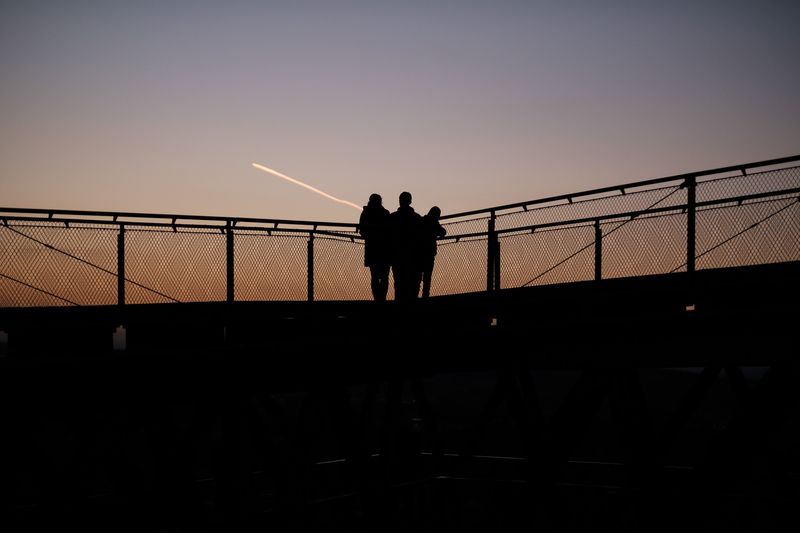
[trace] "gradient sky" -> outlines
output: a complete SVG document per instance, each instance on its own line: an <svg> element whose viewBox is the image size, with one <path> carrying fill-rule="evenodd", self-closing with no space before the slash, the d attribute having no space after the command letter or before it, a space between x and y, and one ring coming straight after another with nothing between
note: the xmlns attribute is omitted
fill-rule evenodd
<svg viewBox="0 0 800 533"><path fill-rule="evenodd" d="M378 192L392 211L402 190L412 191L418 212L436 204L449 213L702 169L800 153L800 3L783 0L662 2L412 1L130 1L2 1L0 8L0 206L174 213L342 221L357 221L357 211L251 167L257 162L304 181L335 196L363 205L371 192Z"/></svg>

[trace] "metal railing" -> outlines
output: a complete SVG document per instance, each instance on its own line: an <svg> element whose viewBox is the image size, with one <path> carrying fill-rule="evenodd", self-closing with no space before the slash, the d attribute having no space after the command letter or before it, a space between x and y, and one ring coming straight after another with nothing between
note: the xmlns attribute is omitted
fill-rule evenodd
<svg viewBox="0 0 800 533"><path fill-rule="evenodd" d="M437 269L455 268L463 255L472 256L471 268L462 265L459 278L468 281L470 290L493 290L502 287L514 287L666 273L800 260L800 155L683 174L443 216L448 236L440 242ZM439 279L438 291L458 292L457 286L444 287Z"/></svg>
<svg viewBox="0 0 800 533"><path fill-rule="evenodd" d="M443 216L448 235L439 244L432 296L527 286L800 260L800 155L637 182ZM363 267L363 242L354 223L89 211L0 208L0 307L125 304L198 301L310 300L369 300L369 271Z"/></svg>

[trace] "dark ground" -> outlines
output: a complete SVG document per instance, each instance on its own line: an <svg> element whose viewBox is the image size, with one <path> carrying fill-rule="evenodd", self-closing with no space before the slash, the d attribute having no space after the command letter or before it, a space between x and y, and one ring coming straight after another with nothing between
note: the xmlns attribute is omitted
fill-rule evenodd
<svg viewBox="0 0 800 533"><path fill-rule="evenodd" d="M794 506L800 499L800 444L797 418L788 417L752 458L744 458L726 482L702 504L703 513L683 513L695 473L742 406L724 372L677 436L663 460L669 487L662 487L656 507L642 501L643 491L625 465L629 449L606 401L600 407L543 501L526 481L527 463L522 436L505 403L479 436L475 425L497 381L494 371L429 376L421 380L431 407L428 412L409 382L402 391L395 444L396 460L388 466L381 461L381 427L385 427L388 384L375 383L375 405L361 429L370 458L365 485L343 459L348 453L331 395L321 393L311 402L305 393L266 394L254 388L234 395L189 395L167 389L144 375L115 383L89 378L75 379L67 368L30 379L3 380L3 493L5 531L60 531L68 526L83 531L181 531L209 529L267 531L286 529L448 531L471 529L511 530L525 523L537 530L584 531L650 531L663 520L648 509L664 511L680 528L707 531L781 531L780 520L793 519ZM698 376L697 371L643 370L639 373L652 428L657 435ZM551 419L577 378L576 372L533 372L544 418ZM366 385L349 387L349 404L357 417L364 412ZM749 386L755 388L764 368L748 372ZM386 469L391 468L390 483L384 484ZM434 449L445 455L434 459Z"/></svg>

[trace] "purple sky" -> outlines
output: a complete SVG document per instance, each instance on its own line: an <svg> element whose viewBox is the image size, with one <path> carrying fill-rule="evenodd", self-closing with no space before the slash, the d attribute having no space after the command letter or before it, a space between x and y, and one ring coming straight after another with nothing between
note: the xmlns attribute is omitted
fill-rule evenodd
<svg viewBox="0 0 800 533"><path fill-rule="evenodd" d="M386 207L395 209L400 191L412 191L418 212L435 204L450 213L690 171L800 153L800 2L772 1L569 2L503 1L390 2L218 1L49 1L4 1L0 8L0 206L130 211L346 221L356 221L359 212L251 167L257 162L304 181L332 195L362 205L373 191L383 195Z"/></svg>

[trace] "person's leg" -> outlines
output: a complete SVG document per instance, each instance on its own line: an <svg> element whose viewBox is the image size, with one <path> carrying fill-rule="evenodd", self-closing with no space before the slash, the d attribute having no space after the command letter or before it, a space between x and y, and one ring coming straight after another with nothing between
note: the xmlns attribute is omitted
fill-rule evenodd
<svg viewBox="0 0 800 533"><path fill-rule="evenodd" d="M433 267L433 258L429 259L426 259L422 273L422 298L428 298L430 294L431 278Z"/></svg>
<svg viewBox="0 0 800 533"><path fill-rule="evenodd" d="M380 276L379 282L378 293L380 297L380 301L385 301L387 297L388 292L389 280L389 265L381 265L380 270L379 276Z"/></svg>
<svg viewBox="0 0 800 533"><path fill-rule="evenodd" d="M380 273L379 268L375 266L370 266L371 290L374 300L380 300Z"/></svg>
<svg viewBox="0 0 800 533"><path fill-rule="evenodd" d="M422 271L417 267L415 267L413 272L411 275L409 290L410 293L409 298L412 299L416 299L419 297L421 281L422 281Z"/></svg>
<svg viewBox="0 0 800 533"><path fill-rule="evenodd" d="M395 301L401 301L406 299L406 292L407 294L405 278L406 276L402 266L394 265L392 267L392 272L394 281L394 285Z"/></svg>
<svg viewBox="0 0 800 533"><path fill-rule="evenodd" d="M409 301L417 298L419 290L419 274L415 266L411 265L401 265L395 269L395 299L398 301Z"/></svg>

